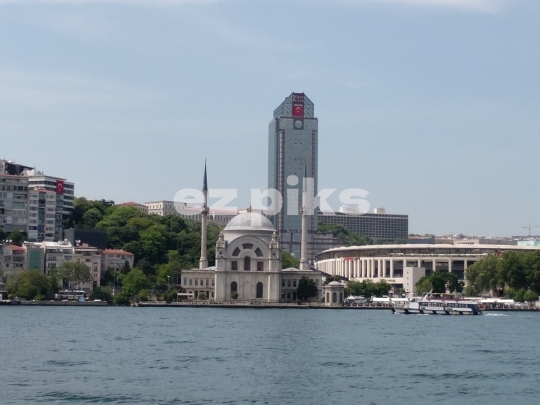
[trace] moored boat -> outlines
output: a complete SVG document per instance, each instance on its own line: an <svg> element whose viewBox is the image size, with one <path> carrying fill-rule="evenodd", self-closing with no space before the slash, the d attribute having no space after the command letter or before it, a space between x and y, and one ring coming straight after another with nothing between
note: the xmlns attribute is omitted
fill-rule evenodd
<svg viewBox="0 0 540 405"><path fill-rule="evenodd" d="M393 313L402 314L417 314L440 315L480 315L482 314L477 301L472 301L455 297L445 294L437 294L430 293L422 295L421 299L415 300L414 298L407 302L392 302L391 309Z"/></svg>

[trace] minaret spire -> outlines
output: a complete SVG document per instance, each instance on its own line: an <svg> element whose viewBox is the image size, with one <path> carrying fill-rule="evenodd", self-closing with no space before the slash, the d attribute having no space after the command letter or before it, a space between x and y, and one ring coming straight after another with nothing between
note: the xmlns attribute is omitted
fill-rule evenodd
<svg viewBox="0 0 540 405"><path fill-rule="evenodd" d="M301 213L302 217L301 222L302 229L301 230L301 247L300 270L309 270L309 263L307 257L307 216L308 212L307 201L307 171L306 164L304 161L304 172L302 194L302 202Z"/></svg>
<svg viewBox="0 0 540 405"><path fill-rule="evenodd" d="M207 175L206 158L205 160L204 175L202 193L203 193L204 201L201 213L201 255L199 265L199 269L204 269L208 267L207 252L207 232L208 210L208 192Z"/></svg>

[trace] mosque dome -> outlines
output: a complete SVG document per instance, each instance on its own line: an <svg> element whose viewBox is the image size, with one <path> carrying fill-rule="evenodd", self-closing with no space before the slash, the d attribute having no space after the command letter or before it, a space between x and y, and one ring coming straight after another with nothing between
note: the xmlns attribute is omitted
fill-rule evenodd
<svg viewBox="0 0 540 405"><path fill-rule="evenodd" d="M229 221L224 230L225 231L252 231L273 232L276 230L269 219L262 215L254 212L248 212L237 215Z"/></svg>

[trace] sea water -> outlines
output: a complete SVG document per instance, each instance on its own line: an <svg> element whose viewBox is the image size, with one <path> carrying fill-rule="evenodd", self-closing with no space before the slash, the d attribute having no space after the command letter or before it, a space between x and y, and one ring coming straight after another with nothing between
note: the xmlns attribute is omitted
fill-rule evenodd
<svg viewBox="0 0 540 405"><path fill-rule="evenodd" d="M502 404L537 403L540 396L540 313L488 313L482 316L434 316L394 315L385 310L257 309L78 307L14 307L0 307L0 404L310 404Z"/></svg>

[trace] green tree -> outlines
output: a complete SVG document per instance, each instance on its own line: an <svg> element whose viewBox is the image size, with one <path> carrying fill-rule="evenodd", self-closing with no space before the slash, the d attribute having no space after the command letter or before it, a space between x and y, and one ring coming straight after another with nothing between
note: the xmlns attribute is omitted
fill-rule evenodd
<svg viewBox="0 0 540 405"><path fill-rule="evenodd" d="M26 233L24 233L18 230L13 230L9 235L8 239L11 240L14 245L20 246L27 240Z"/></svg>
<svg viewBox="0 0 540 405"><path fill-rule="evenodd" d="M109 292L104 289L100 287L98 287L94 289L90 295L90 300L99 300L104 301L111 302L113 301L113 297L112 296Z"/></svg>
<svg viewBox="0 0 540 405"><path fill-rule="evenodd" d="M380 297L387 295L388 293L391 289L392 288L390 284L389 284L384 280L380 280L372 285L373 296Z"/></svg>
<svg viewBox="0 0 540 405"><path fill-rule="evenodd" d="M491 254L468 267L466 274L470 292L475 291L477 296L480 292L504 288L505 283L502 278L498 267L499 258L496 256Z"/></svg>
<svg viewBox="0 0 540 405"><path fill-rule="evenodd" d="M539 296L538 294L530 290L529 290L525 292L523 296L524 301L530 302L531 303L538 300Z"/></svg>
<svg viewBox="0 0 540 405"><path fill-rule="evenodd" d="M528 287L535 293L540 294L540 251L534 251L530 252L522 252L522 263L526 275L527 283Z"/></svg>
<svg viewBox="0 0 540 405"><path fill-rule="evenodd" d="M237 291L233 291L232 293L231 291L231 299L235 299L234 300L238 299L239 295Z"/></svg>
<svg viewBox="0 0 540 405"><path fill-rule="evenodd" d="M361 282L353 280L349 280L345 288L345 295L348 296L352 295L353 296L358 296L362 295L363 288Z"/></svg>
<svg viewBox="0 0 540 405"><path fill-rule="evenodd" d="M126 260L120 270L120 273L123 274L128 274L131 270L130 266L128 261Z"/></svg>
<svg viewBox="0 0 540 405"><path fill-rule="evenodd" d="M464 283L458 279L457 275L455 273L449 272L447 273L446 274L446 288L447 288L449 292L453 293L454 292L459 293L463 293L462 292L464 288Z"/></svg>
<svg viewBox="0 0 540 405"><path fill-rule="evenodd" d="M117 305L130 305L131 301L131 297L129 293L125 291L121 291L121 292L115 295L114 298L114 303Z"/></svg>
<svg viewBox="0 0 540 405"><path fill-rule="evenodd" d="M173 288L169 289L162 295L167 303L169 303L175 300L178 296L178 290Z"/></svg>
<svg viewBox="0 0 540 405"><path fill-rule="evenodd" d="M436 271L429 276L429 278L431 283L433 287L433 292L436 293L445 293L446 291L446 279L445 275L440 272Z"/></svg>
<svg viewBox="0 0 540 405"><path fill-rule="evenodd" d="M83 223L85 228L89 228L91 229L95 228L96 224L101 220L103 216L101 212L96 208L90 208L90 209L86 211L83 215Z"/></svg>
<svg viewBox="0 0 540 405"><path fill-rule="evenodd" d="M141 269L135 268L128 273L123 280L122 292L125 292L131 297L135 295L140 291L147 288L147 279L145 275Z"/></svg>
<svg viewBox="0 0 540 405"><path fill-rule="evenodd" d="M373 244L373 240L368 237L361 236L356 233L351 231L342 225L330 225L319 222L317 229L317 233L320 234L332 232L333 236L342 240L346 246L357 246Z"/></svg>
<svg viewBox="0 0 540 405"><path fill-rule="evenodd" d="M415 285L416 289L416 293L417 295L421 295L429 292L433 290L433 286L432 284L429 276L424 276L419 279Z"/></svg>
<svg viewBox="0 0 540 405"><path fill-rule="evenodd" d="M39 300L45 299L50 293L50 285L48 277L44 274L38 271L21 271L21 272L9 278L7 286L7 291L10 296L14 297L16 296L30 300L34 299Z"/></svg>
<svg viewBox="0 0 540 405"><path fill-rule="evenodd" d="M58 270L62 278L70 283L75 285L92 281L91 273L89 267L83 263L77 262L69 262L65 261L59 266Z"/></svg>
<svg viewBox="0 0 540 405"><path fill-rule="evenodd" d="M288 252L283 250L282 255L282 267L283 269L290 268L299 268L299 260L292 255Z"/></svg>
<svg viewBox="0 0 540 405"><path fill-rule="evenodd" d="M509 286L516 289L527 289L527 278L520 254L513 251L507 251L502 254L502 257L497 264L497 268L499 272L501 279Z"/></svg>
<svg viewBox="0 0 540 405"><path fill-rule="evenodd" d="M299 299L303 301L308 300L317 296L318 294L318 287L313 279L305 276L302 276L298 284L297 291L297 295Z"/></svg>
<svg viewBox="0 0 540 405"><path fill-rule="evenodd" d="M201 293L198 295L198 299L201 300L207 300L208 298L205 293Z"/></svg>

